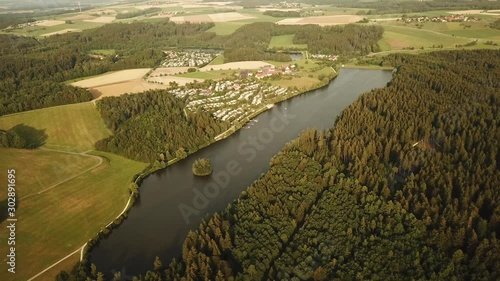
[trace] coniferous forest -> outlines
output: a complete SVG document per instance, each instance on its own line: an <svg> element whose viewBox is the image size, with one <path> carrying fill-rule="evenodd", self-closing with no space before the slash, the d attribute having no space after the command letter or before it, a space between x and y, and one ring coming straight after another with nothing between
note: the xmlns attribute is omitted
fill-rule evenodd
<svg viewBox="0 0 500 281"><path fill-rule="evenodd" d="M177 98L165 90L152 90L144 93L117 97L107 97L97 102L97 107L105 123L113 133L113 135L96 143L97 149L114 153L136 160L146 162L160 161L162 165L175 158L181 159L211 142L215 136L228 129L228 124L217 120L208 113L200 110L186 115L184 111L185 104L183 100Z"/></svg>
<svg viewBox="0 0 500 281"><path fill-rule="evenodd" d="M325 131L308 130L286 145L284 149L272 159L270 169L223 211L202 222L198 229L190 232L184 242L182 256L166 267L157 266L138 279L145 280L487 280L499 280L500 257L498 237L500 230L499 188L500 184L499 124L500 108L500 52L484 50L480 51L448 51L417 55L392 54L383 59L398 69L388 86L365 94L343 111L332 129Z"/></svg>

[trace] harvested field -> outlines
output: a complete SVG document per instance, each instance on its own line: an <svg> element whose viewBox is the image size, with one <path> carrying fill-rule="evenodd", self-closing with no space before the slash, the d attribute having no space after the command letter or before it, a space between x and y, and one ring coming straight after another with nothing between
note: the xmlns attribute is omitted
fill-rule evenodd
<svg viewBox="0 0 500 281"><path fill-rule="evenodd" d="M149 77L153 77L163 75L173 75L187 72L190 67L166 67L164 68L157 68L153 71Z"/></svg>
<svg viewBox="0 0 500 281"><path fill-rule="evenodd" d="M297 18L288 18L277 22L277 24L288 25L295 25L316 24L321 26L336 25L354 23L364 18L362 16L350 15L336 15L334 16L319 16L315 17Z"/></svg>
<svg viewBox="0 0 500 281"><path fill-rule="evenodd" d="M296 25L301 23L299 22L303 19L301 18L287 18L277 22L277 24L288 25Z"/></svg>
<svg viewBox="0 0 500 281"><path fill-rule="evenodd" d="M161 77L153 77L147 80L150 81L161 83L164 85L152 84L149 85L158 86L168 86L170 82L176 82L179 86L183 86L188 83L191 83L196 81L201 82L205 80L203 79L199 79L182 77L170 76L165 76Z"/></svg>
<svg viewBox="0 0 500 281"><path fill-rule="evenodd" d="M227 63L216 65L208 65L201 68L200 67L200 71L210 71L211 69L215 70L244 69L258 69L260 68L271 64L261 61L243 61L239 62L235 62Z"/></svg>
<svg viewBox="0 0 500 281"><path fill-rule="evenodd" d="M259 8L257 9L261 12L270 11L280 11L284 12L291 11L301 11L301 9L299 8L280 9L278 8Z"/></svg>
<svg viewBox="0 0 500 281"><path fill-rule="evenodd" d="M185 9L198 8L207 8L207 5L195 4L184 4L180 6Z"/></svg>
<svg viewBox="0 0 500 281"><path fill-rule="evenodd" d="M75 82L70 85L86 88L93 88L95 87L124 82L131 80L143 78L142 77L151 69L147 68L141 68L139 69L133 69L125 70L114 72L108 74L104 74L100 76Z"/></svg>
<svg viewBox="0 0 500 281"><path fill-rule="evenodd" d="M77 15L72 16L65 18L63 19L65 20L87 20L95 18L95 17L88 14L79 14Z"/></svg>
<svg viewBox="0 0 500 281"><path fill-rule="evenodd" d="M172 17L171 16L170 21L178 23L189 22L195 23L204 22L212 22L212 19L207 15L194 15L190 16L186 16Z"/></svg>
<svg viewBox="0 0 500 281"><path fill-rule="evenodd" d="M254 16L246 15L240 13L234 12L230 12L228 13L209 14L209 16L212 20L214 22L225 22L243 20L252 19L256 18Z"/></svg>
<svg viewBox="0 0 500 281"><path fill-rule="evenodd" d="M95 99L100 99L104 97L119 96L128 93L138 93L154 89L164 89L169 86L164 85L144 82L141 78L137 79L117 83L105 85L91 88L90 90L93 94Z"/></svg>
<svg viewBox="0 0 500 281"><path fill-rule="evenodd" d="M37 26L44 26L49 27L58 25L66 23L64 21L56 20L43 20L36 23Z"/></svg>
<svg viewBox="0 0 500 281"><path fill-rule="evenodd" d="M77 29L64 29L62 30L61 30L53 32L47 33L46 33L39 36L43 36L45 37L54 35L58 34L62 34L70 32L78 32L81 30Z"/></svg>
<svg viewBox="0 0 500 281"><path fill-rule="evenodd" d="M500 14L500 10L489 10L486 12L483 11L485 10L462 10L458 11L451 11L447 13L452 14L483 14L496 15Z"/></svg>
<svg viewBox="0 0 500 281"><path fill-rule="evenodd" d="M115 19L115 17L109 17L105 16L107 17L100 17L90 20L83 20L87 22L102 23L110 23L114 21Z"/></svg>
<svg viewBox="0 0 500 281"><path fill-rule="evenodd" d="M215 14L197 15L187 16L171 17L170 19L171 21L180 23L181 22L226 22L243 20L254 19L254 16L246 15L240 13L234 12L230 12L228 13L219 13Z"/></svg>

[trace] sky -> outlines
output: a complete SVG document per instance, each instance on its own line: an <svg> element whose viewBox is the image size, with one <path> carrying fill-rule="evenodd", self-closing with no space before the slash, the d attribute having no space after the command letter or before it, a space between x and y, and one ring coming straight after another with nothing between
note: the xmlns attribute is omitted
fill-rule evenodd
<svg viewBox="0 0 500 281"><path fill-rule="evenodd" d="M38 8L39 9L49 8L66 7L72 7L77 5L79 0L0 0L0 6L7 6L10 8L27 8L34 9ZM80 0L81 4L88 3L103 3L116 2L116 0Z"/></svg>

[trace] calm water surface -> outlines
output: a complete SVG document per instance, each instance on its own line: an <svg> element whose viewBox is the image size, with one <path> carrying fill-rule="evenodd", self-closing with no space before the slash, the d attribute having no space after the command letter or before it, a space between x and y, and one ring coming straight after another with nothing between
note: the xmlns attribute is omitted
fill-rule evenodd
<svg viewBox="0 0 500 281"><path fill-rule="evenodd" d="M285 143L297 137L300 132L308 128L326 129L332 126L337 115L361 94L375 88L384 87L392 76L391 71L350 69L341 69L338 77L326 87L292 98L261 114L256 118L257 122L251 122L249 129L242 129L224 140L215 143L166 168L151 175L144 180L140 188L140 200L129 212L128 219L91 251L91 262L97 265L98 270L108 275L114 271L124 271L128 275L137 275L151 269L156 256L160 257L164 265L181 256L182 244L189 230L196 229L203 217L225 208L227 204L238 198L239 194L268 169L271 157L281 150ZM191 168L194 160L201 157L207 157L212 161L213 173L210 177L194 177ZM219 192L214 192L212 198L200 198L200 194L209 183L213 187L217 184ZM236 176L222 177L229 174L228 165L237 166L239 172ZM182 214L179 207L197 212L197 214ZM219 175L219 182L215 179Z"/></svg>

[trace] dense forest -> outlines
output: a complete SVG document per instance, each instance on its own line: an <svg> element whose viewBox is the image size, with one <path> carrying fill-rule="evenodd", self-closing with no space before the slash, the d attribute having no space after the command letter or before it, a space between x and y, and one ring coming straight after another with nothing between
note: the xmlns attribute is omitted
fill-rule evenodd
<svg viewBox="0 0 500 281"><path fill-rule="evenodd" d="M209 144L215 136L228 129L228 124L214 119L208 113L201 111L192 112L187 116L184 111L185 105L183 100L176 98L165 90L156 90L138 94L115 97L107 97L97 102L97 107L105 123L112 130L113 135L96 143L97 149L114 153L136 160L146 162L152 162L159 161L158 165L162 165L175 158L181 159L205 145Z"/></svg>
<svg viewBox="0 0 500 281"><path fill-rule="evenodd" d="M308 50L313 53L333 54L344 55L361 55L381 50L376 42L382 38L383 28L379 26L348 25L342 26L321 27L316 25L292 26L281 25L265 23L253 23L242 27L237 30L225 41L224 45L225 49L224 56L226 62L246 60L255 60L270 59L280 61L286 61L290 60L289 56L281 53L268 52L268 47L272 37L281 35L294 34L293 44L308 44Z"/></svg>
<svg viewBox="0 0 500 281"><path fill-rule="evenodd" d="M260 178L232 204L203 222L197 229L189 233L184 243L182 257L165 268L160 266L142 276L140 280L400 280L409 278L423 280L498 280L500 276L498 262L500 258L498 237L500 228L499 188L500 184L499 125L500 54L496 51L450 51L416 55L391 55L384 59L398 68L389 86L365 94L341 114L333 128L324 132L308 129L272 159L270 170Z"/></svg>
<svg viewBox="0 0 500 281"><path fill-rule="evenodd" d="M282 18L291 17L300 17L301 15L299 11L288 11L272 10L268 10L264 12L263 11L263 15L266 15L274 17L284 17Z"/></svg>
<svg viewBox="0 0 500 281"><path fill-rule="evenodd" d="M384 31L382 27L376 26L353 25L337 26L328 26L322 27L315 25L308 25L298 30L293 39L293 43L298 44L308 44L308 50L312 53L332 54L341 55L350 55L354 54L359 55L365 55L371 52L376 52L381 50L376 41L381 39Z"/></svg>

